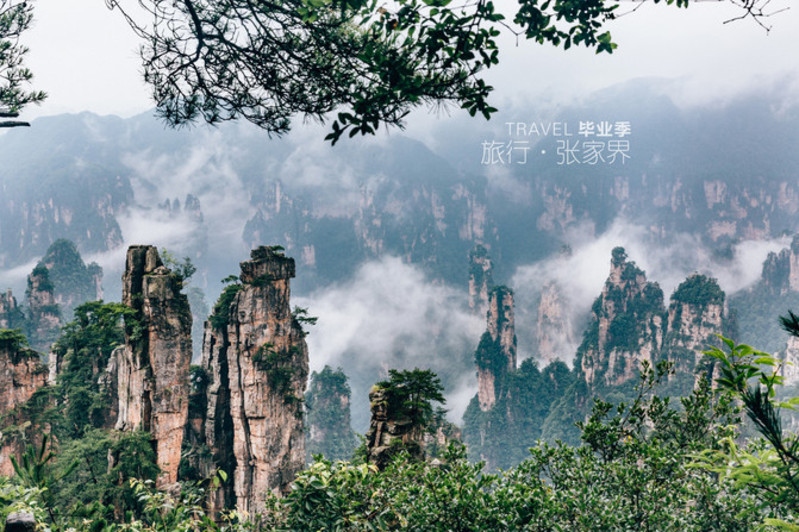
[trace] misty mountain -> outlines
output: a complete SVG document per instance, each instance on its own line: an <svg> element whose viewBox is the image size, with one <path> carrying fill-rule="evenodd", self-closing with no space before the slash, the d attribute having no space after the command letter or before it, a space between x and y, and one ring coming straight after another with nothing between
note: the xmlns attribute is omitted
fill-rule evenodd
<svg viewBox="0 0 799 532"><path fill-rule="evenodd" d="M510 107L489 122L458 119L431 126L421 141L397 134L342 142L334 148L322 142L323 130L312 124L299 127L285 138L273 139L245 124L228 123L217 127L171 131L147 114L127 119L82 113L37 119L30 129L5 132L0 143L0 280L18 290L33 262L58 238L72 239L86 258L103 266L105 293L117 294L125 245L144 242L166 248L176 257L189 256L199 269L192 282L213 300L222 288L218 280L238 270L237 261L258 244L279 244L298 261L295 292L320 322L309 338L312 369L340 365L352 376L354 406L379 374L389 367L426 363L441 370L456 413L461 412L476 388L471 357L484 324L467 309L468 254L478 243L488 249L494 264L494 278L516 290L519 358L538 357L536 323L542 287L556 281L562 313L571 322L561 330L580 333L587 322L592 298L602 288L610 249L623 244L668 292L694 270L715 276L729 295L755 281L766 254L784 246L772 240L798 229L799 185L793 170L799 166L799 127L789 94L778 87L709 107L680 107L669 98L664 80L639 80L605 90L566 108L543 108L532 103ZM547 341L562 350L550 356L570 362L577 342L572 332L568 342ZM364 423L364 413L354 413L355 424Z"/></svg>

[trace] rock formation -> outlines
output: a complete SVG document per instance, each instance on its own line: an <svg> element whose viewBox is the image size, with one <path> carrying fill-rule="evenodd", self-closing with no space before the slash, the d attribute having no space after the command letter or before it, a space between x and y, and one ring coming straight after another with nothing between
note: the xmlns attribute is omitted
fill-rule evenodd
<svg viewBox="0 0 799 532"><path fill-rule="evenodd" d="M59 305L64 321L71 321L73 317L73 309L86 301L94 301L102 299L102 268L95 263L85 264L74 243L65 239L58 239L51 245L37 266L46 268L53 287L55 303Z"/></svg>
<svg viewBox="0 0 799 532"><path fill-rule="evenodd" d="M478 393L480 408L484 411L490 410L494 405L501 391L506 375L516 369L516 341L512 291L506 287L500 286L495 288L490 292L487 316L487 330L482 336L475 355L478 375Z"/></svg>
<svg viewBox="0 0 799 532"><path fill-rule="evenodd" d="M176 482L182 442L188 411L188 381L191 356L191 315L186 296L181 293L181 279L163 265L154 246L131 246L128 251L123 282L123 303L136 311L135 319L126 321L126 341L124 346L117 349L112 357L117 367L117 383L119 410L116 428L124 431L143 430L150 431L156 455L156 460L161 472L157 482L158 486L170 486Z"/></svg>
<svg viewBox="0 0 799 532"><path fill-rule="evenodd" d="M10 289L4 293L0 292L0 329L23 329L25 326L25 317Z"/></svg>
<svg viewBox="0 0 799 532"><path fill-rule="evenodd" d="M538 306L536 326L536 338L538 342L538 350L539 358L547 364L558 360L569 361L573 355L575 347L574 333L571 320L566 310L563 298L556 282L550 280L542 289Z"/></svg>
<svg viewBox="0 0 799 532"><path fill-rule="evenodd" d="M349 460L357 444L357 438L351 427L351 415L350 411L351 393L346 376L342 370L334 370L326 365L321 371L312 373L310 386L305 398L308 430L306 440L307 460L311 462L313 455L321 454L330 460Z"/></svg>
<svg viewBox="0 0 799 532"><path fill-rule="evenodd" d="M784 386L793 386L799 383L799 338L789 335L787 347L780 357L784 362L780 372L784 380Z"/></svg>
<svg viewBox="0 0 799 532"><path fill-rule="evenodd" d="M723 332L724 293L715 280L699 274L694 274L680 284L671 297L668 313L667 329L660 355L674 364L674 374L670 376L670 382L676 385L675 394L686 395L690 393L702 369L709 369L709 361L701 352L718 343L717 335Z"/></svg>
<svg viewBox="0 0 799 532"><path fill-rule="evenodd" d="M367 461L381 469L385 468L399 452L407 452L412 460L435 459L451 440L459 440L461 436L459 429L445 419L446 411L442 408L433 409L431 401L441 401L444 397L436 398L422 394L421 401L426 402L429 409L429 415L420 418L418 407L408 406L410 401L419 401L420 388L417 384L430 376L437 380L432 372L417 369L409 372L390 373L391 377L388 381L381 381L374 385L369 393L371 416L369 429L366 435L366 443Z"/></svg>
<svg viewBox="0 0 799 532"><path fill-rule="evenodd" d="M366 445L368 456L367 460L381 469L386 467L398 450L406 451L412 459L420 460L424 458L422 443L418 438L411 421L407 418L398 416L391 407L387 391L379 385L374 385L369 393L370 407L371 412L370 427L366 435Z"/></svg>
<svg viewBox="0 0 799 532"><path fill-rule="evenodd" d="M469 254L469 280L468 284L469 300L469 306L472 312L478 315L485 315L488 306L489 298L489 292L493 287L493 267L492 262L485 247L478 244Z"/></svg>
<svg viewBox="0 0 799 532"><path fill-rule="evenodd" d="M11 477L14 473L10 460L10 456L20 457L24 447L23 442L12 435L3 435L1 429L9 425L22 426L27 420L19 408L31 399L36 391L45 386L47 377L47 367L41 363L39 354L24 346L24 337L18 332L0 329L0 409L2 426L0 426L0 475ZM35 427L30 427L30 433L41 432Z"/></svg>
<svg viewBox="0 0 799 532"><path fill-rule="evenodd" d="M662 291L656 283L647 282L645 274L632 262L627 261L627 255L623 248L618 247L613 250L610 273L601 294L592 307L593 319L578 351L576 362L588 387L595 392L609 386L619 386L637 379L640 362L645 361L654 364L657 360L664 333L664 311Z"/></svg>
<svg viewBox="0 0 799 532"><path fill-rule="evenodd" d="M56 339L63 324L60 310L55 298L54 287L49 275L49 271L44 265L40 264L34 268L27 281L26 299L29 313L27 328L27 336L32 347L38 351L48 353L53 343Z"/></svg>
<svg viewBox="0 0 799 532"><path fill-rule="evenodd" d="M263 508L262 497L268 492L286 492L295 476L305 465L302 404L308 372L308 353L302 328L291 312L289 279L295 276L295 262L274 248L260 247L251 252L251 260L241 263L240 284L229 285L222 294L205 329L202 364L209 377L205 431L206 444L213 454L214 465L228 473L231 479L223 489L212 495L211 506L215 509L238 506L242 511L257 512Z"/></svg>
<svg viewBox="0 0 799 532"><path fill-rule="evenodd" d="M778 295L799 291L799 235L795 235L789 247L782 250L778 253L772 252L769 253L763 265L762 275L762 279L765 285L771 294Z"/></svg>

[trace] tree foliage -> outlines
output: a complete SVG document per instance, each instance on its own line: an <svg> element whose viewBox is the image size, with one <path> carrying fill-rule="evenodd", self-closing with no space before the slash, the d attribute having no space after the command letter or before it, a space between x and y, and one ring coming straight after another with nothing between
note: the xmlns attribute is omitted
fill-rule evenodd
<svg viewBox="0 0 799 532"><path fill-rule="evenodd" d="M799 402L799 396L781 401L777 396L777 387L783 384L782 361L766 353L757 351L746 345L737 345L731 340L722 337L725 349L713 348L705 353L718 360L721 376L716 380L722 388L730 392L741 401L746 412L762 439L742 445L730 438L723 440L724 446L720 449L705 450L701 454L701 463L710 470L734 479L736 485L746 487L757 493L762 510L766 513L766 524L790 530L799 529L799 444L799 435L783 431L781 410L795 410ZM799 336L798 317L791 312L788 317L781 318L783 327L794 336Z"/></svg>
<svg viewBox="0 0 799 532"><path fill-rule="evenodd" d="M200 119L213 123L242 117L276 135L287 132L293 115L323 121L336 110L328 139L335 143L344 134L373 134L380 125L402 126L404 117L416 106L454 104L488 119L495 110L487 100L493 88L482 78L485 71L499 62L498 38L504 30L519 38L565 48L582 45L609 54L617 47L604 25L617 16L619 3L609 0L556 1L520 0L515 8L501 11L492 0L459 1L445 0L275 0L256 2L249 0L107 0L108 5L119 10L143 41L141 52L145 79L151 86L160 116L170 124L180 126ZM757 14L758 0L741 2L745 13ZM686 8L689 0L651 0Z"/></svg>
<svg viewBox="0 0 799 532"><path fill-rule="evenodd" d="M397 420L402 419L407 419L414 430L422 430L429 425L433 418L434 411L432 402L445 404L446 400L442 393L444 390L440 380L432 370L423 370L416 368L412 370L389 370L389 379L379 382L375 385L384 389L388 400L389 418Z"/></svg>
<svg viewBox="0 0 799 532"><path fill-rule="evenodd" d="M117 303L105 303L98 301L81 304L75 310L75 320L65 326L62 335L53 346L54 355L62 359L62 366L53 393L58 405L57 429L60 436L77 437L90 428L98 428L110 423L106 418L111 407L109 395L110 391L101 385L99 377L105 371L113 350L124 342L123 318L135 335L140 327L134 317L135 312L127 306Z"/></svg>
<svg viewBox="0 0 799 532"><path fill-rule="evenodd" d="M32 103L39 103L45 99L46 93L39 91L30 91L26 88L33 76L31 72L24 64L24 57L29 49L20 44L19 40L21 36L30 26L33 16L33 3L25 0L0 0L0 128L30 125L25 122L13 121L3 121L2 118L14 118L25 105Z"/></svg>

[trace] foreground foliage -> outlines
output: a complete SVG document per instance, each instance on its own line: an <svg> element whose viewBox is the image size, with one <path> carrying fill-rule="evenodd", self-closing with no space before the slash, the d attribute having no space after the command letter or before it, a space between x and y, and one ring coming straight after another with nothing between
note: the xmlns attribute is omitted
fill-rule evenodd
<svg viewBox="0 0 799 532"><path fill-rule="evenodd" d="M29 491L4 483L0 496L6 513L11 500L24 499L53 530L107 531L128 530L154 531L317 530L396 530L439 531L525 530L530 531L571 530L719 530L755 530L768 519L789 523L792 511L778 504L769 504L767 512L755 486L697 462L697 456L726 452L724 441L734 441L739 418L730 393L714 391L706 381L676 407L652 393L669 368L663 366L653 369L645 367L636 397L628 406L597 402L589 418L581 425L583 446L537 444L518 467L495 474L483 473L483 465L468 462L464 447L453 443L434 464L411 459L402 452L382 471L371 465L319 459L299 475L290 494L281 499L267 495L266 513L260 516L246 516L233 512L211 519L203 509L204 490L226 480L220 471L200 483L185 484L180 496L153 491L151 482L136 480L134 470L123 485L111 483L120 493L106 508L86 502L83 511L52 516L42 515L44 492L57 487L24 485ZM153 478L155 472L138 471L143 478ZM64 451L72 459L76 453Z"/></svg>
<svg viewBox="0 0 799 532"><path fill-rule="evenodd" d="M707 351L717 364L717 388L707 379L698 379L696 389L676 403L655 393L671 369L668 363L642 367L641 379L630 402L616 405L597 399L589 416L578 424L581 445L536 443L522 463L505 471L486 473L483 463L468 462L465 447L453 443L432 462L417 460L401 449L385 467L319 458L296 478L291 492L281 499L266 493L266 511L261 515L244 515L235 511L214 515L207 513L205 493L228 480L224 471L213 471L207 478L183 483L180 494L155 491L152 484L159 473L147 433L117 433L109 429L98 371L122 337L122 319L135 334L136 322L119 306L97 302L78 307L75 320L55 347L64 353L64 371L49 391L51 408L43 408L36 423L47 424L54 436L40 439L15 463L16 477L0 479L0 518L19 510L33 512L42 530L88 532L139 531L264 531L268 530L549 531L553 530L606 531L610 530L685 531L795 530L799 529L799 438L783 430L781 411L793 409L799 399L780 399L781 362L771 356L722 338L725 348ZM443 400L440 381L430 371L392 371L379 385L386 389L387 401L415 426L424 427L435 415L430 402ZM746 443L740 439L741 413L745 412L762 438ZM791 333L799 337L799 317L792 315L783 324ZM17 333L8 333L6 341L21 341ZM108 456L116 457L110 470Z"/></svg>

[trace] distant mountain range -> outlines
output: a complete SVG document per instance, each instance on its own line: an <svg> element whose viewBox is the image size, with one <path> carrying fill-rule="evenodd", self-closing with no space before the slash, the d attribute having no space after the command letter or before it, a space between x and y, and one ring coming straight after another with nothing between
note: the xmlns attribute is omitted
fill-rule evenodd
<svg viewBox="0 0 799 532"><path fill-rule="evenodd" d="M8 131L0 139L0 282L23 283L25 278L9 273L42 257L50 244L61 237L74 241L87 260L97 260L106 271L104 282L109 299L119 292L120 257L126 244L147 243L167 248L176 257L189 256L199 269L194 281L213 300L221 288L218 280L238 270L236 263L258 244L281 245L297 262L296 294L306 298L354 281L362 264L394 256L422 271L424 283L467 291L470 251L478 244L489 250L497 282L530 294L517 297L520 354L536 355L537 295L557 272L543 268L535 279L518 275L522 268L564 256L580 256L575 247L588 244L622 221L638 229L632 237L655 249L681 251L674 261L675 279L697 269L712 275L736 261L737 246L747 240L766 241L799 230L799 111L784 92L763 90L710 108L678 108L664 92L662 80L639 80L598 93L578 104L560 109L538 108L534 103L505 110L490 122L456 119L433 126L430 145L398 134L345 141L333 148L323 142L320 128L302 126L284 139L273 139L247 125L230 123L214 129L168 130L148 114L126 119L84 113L37 119L30 129ZM623 234L597 256L598 285L587 300L600 291L611 246L630 245ZM579 332L589 308L568 308ZM686 234L697 250L685 248ZM661 254L660 269L670 266ZM569 361L574 352L559 356ZM526 286L512 285L525 278Z"/></svg>

